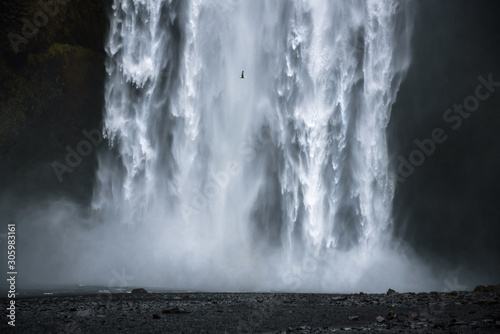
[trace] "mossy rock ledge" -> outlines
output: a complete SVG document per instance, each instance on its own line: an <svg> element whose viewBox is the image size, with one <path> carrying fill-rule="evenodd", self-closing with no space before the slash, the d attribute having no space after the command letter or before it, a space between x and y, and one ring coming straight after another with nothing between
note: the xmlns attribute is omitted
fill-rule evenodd
<svg viewBox="0 0 500 334"><path fill-rule="evenodd" d="M105 61L104 38L106 31L106 9L110 1L87 2L74 0L59 5L58 12L52 16L48 15L50 21L25 43L19 44L19 50L15 51L7 35L11 32L22 35L23 22L32 19L34 13L41 10L38 1L27 1L22 3L5 3L0 5L2 24L0 31L2 37L0 59L0 189L9 191L10 187L25 192L29 189L42 187L46 191L51 188L78 192L77 196L88 197L93 183L93 171L95 167L95 149L74 172L66 174L61 183L50 164L55 161L64 162L68 146L74 148L84 137L81 131L98 129L101 122L104 102Z"/></svg>

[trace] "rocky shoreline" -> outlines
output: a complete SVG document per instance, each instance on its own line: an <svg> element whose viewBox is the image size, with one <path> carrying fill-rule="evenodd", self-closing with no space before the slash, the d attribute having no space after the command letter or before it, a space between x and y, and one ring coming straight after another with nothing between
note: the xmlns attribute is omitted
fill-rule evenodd
<svg viewBox="0 0 500 334"><path fill-rule="evenodd" d="M400 293L390 290L385 294L316 294L294 293L148 293L144 291L132 291L135 293L106 293L74 295L58 295L31 297L17 297L16 302L16 324L15 329L8 325L5 319L0 326L1 333L7 333L11 330L21 333L194 333L328 333L332 332L423 333L487 333L500 332L500 291L485 288L470 292L460 292ZM1 298L2 307L7 307L8 298Z"/></svg>

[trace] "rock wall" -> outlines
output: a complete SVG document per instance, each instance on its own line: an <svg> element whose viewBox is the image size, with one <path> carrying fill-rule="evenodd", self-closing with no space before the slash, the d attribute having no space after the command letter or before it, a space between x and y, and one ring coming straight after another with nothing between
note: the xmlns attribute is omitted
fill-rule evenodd
<svg viewBox="0 0 500 334"><path fill-rule="evenodd" d="M65 163L69 148L74 150L85 137L81 131L98 129L102 117L105 70L104 65L104 42L107 26L107 14L110 4L109 0L88 1L82 0L32 0L20 2L0 2L0 185L2 190L16 190L19 194L53 192L74 195L82 199L88 199L92 188L96 148L74 168L58 176L53 167L54 162Z"/></svg>
<svg viewBox="0 0 500 334"><path fill-rule="evenodd" d="M450 1L419 0L412 3L417 11L414 30L412 62L406 79L401 86L388 129L389 145L394 161L395 172L402 165L399 156L409 162L411 153L420 151L415 141L428 143L434 129L443 129L446 142L436 143L434 149L422 155L424 159L403 182L398 182L394 202L394 214L396 234L410 244L424 259L434 262L440 272L447 266L461 269L456 275L460 281L484 282L486 277L492 277L492 282L496 282L500 276L500 265L493 265L500 255L500 244L497 239L500 234L500 210L498 204L500 197L500 137L498 131L500 120L500 89L496 87L486 99L480 101L469 116L457 118L461 123L447 121L448 110L454 110L456 105L464 105L470 98L475 99L476 87L481 84L480 77L500 83L500 69L497 62L500 57L500 37L499 2L494 0Z"/></svg>

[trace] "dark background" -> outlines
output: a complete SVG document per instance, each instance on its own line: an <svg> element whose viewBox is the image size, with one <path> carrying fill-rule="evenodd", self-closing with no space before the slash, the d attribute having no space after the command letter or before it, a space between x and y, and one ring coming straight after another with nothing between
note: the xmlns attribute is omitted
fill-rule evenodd
<svg viewBox="0 0 500 334"><path fill-rule="evenodd" d="M59 182L51 166L54 161L63 163L67 154L66 145L75 149L78 143L85 138L81 132L99 128L104 104L105 52L103 47L107 29L107 16L111 0L72 0L66 3L49 6L54 15L46 15L48 19L46 25L39 28L36 34L20 45L17 54L7 36L11 33L22 36L26 19L32 24L37 13L43 12L38 0L20 1L0 1L0 221L11 219L2 210L8 200L18 200L24 207L28 201L66 196L78 201L89 202L94 180L94 170L97 164L95 157L96 148L73 172L64 174L63 182ZM58 2L45 0L41 3L53 4Z"/></svg>
<svg viewBox="0 0 500 334"><path fill-rule="evenodd" d="M413 59L406 79L403 83L394 106L388 131L389 143L394 169L398 166L397 156L402 155L406 160L415 148L414 139L430 138L433 128L442 128L448 137L447 141L437 145L436 151L426 159L404 183L398 182L394 201L395 233L406 241L426 260L435 263L438 268L460 269L459 280L490 280L483 284L500 282L500 135L500 87L486 100L481 102L479 108L454 131L443 119L443 113L455 103L462 104L466 97L474 94L479 74L485 78L492 73L493 81L500 82L500 13L498 1L489 0L473 1L447 1L421 0L410 3L417 9L412 44Z"/></svg>

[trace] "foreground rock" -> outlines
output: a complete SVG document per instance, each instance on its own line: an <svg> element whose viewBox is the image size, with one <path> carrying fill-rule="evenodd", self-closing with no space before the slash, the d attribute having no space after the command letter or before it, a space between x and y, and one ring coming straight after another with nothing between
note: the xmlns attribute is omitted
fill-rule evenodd
<svg viewBox="0 0 500 334"><path fill-rule="evenodd" d="M147 290L146 290L143 288L137 288L135 290L134 288L131 292L132 294L136 294L140 293L138 294L148 293Z"/></svg>
<svg viewBox="0 0 500 334"><path fill-rule="evenodd" d="M354 331L388 333L491 333L500 331L500 293L496 291L464 292L444 293L344 294L223 293L112 293L103 298L96 293L76 296L17 297L16 330L21 333L41 332L46 333L164 333L320 333ZM5 332L8 326L5 321L0 324L0 332ZM0 307L6 307L8 300L2 297Z"/></svg>

